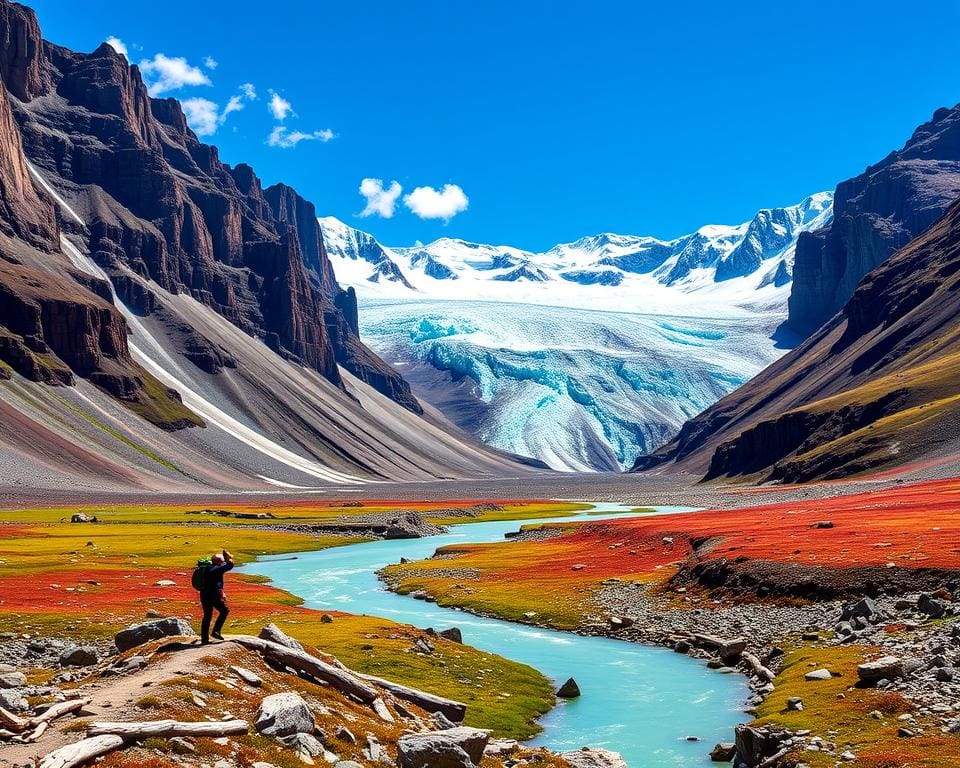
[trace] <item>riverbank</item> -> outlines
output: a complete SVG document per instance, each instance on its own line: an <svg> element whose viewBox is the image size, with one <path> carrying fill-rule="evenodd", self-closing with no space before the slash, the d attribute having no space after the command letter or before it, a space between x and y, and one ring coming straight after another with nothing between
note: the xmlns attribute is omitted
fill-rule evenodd
<svg viewBox="0 0 960 768"><path fill-rule="evenodd" d="M387 505L352 502L254 506L250 501L215 507L85 507L4 512L0 536L0 663L12 664L30 680L44 680L61 667L60 655L71 646L92 647L98 659L108 652L116 631L154 616L179 616L199 625L197 598L189 580L196 559L224 547L232 551L243 566L263 556L288 556L353 544L367 539L344 532L295 531L286 529L387 512ZM504 737L525 738L537 732L536 719L555 704L551 682L531 668L391 621L337 611L318 612L303 607L301 599L240 568L229 576L230 629L255 633L269 620L362 671L383 676L469 703L468 724L492 729ZM574 505L502 500L478 510L474 504L462 508L439 502L403 506L436 521L537 517L569 514L579 508ZM97 522L69 522L76 514ZM426 643L434 649L428 654L417 651ZM321 622L325 612L332 621Z"/></svg>
<svg viewBox="0 0 960 768"><path fill-rule="evenodd" d="M898 488L835 500L828 505L815 501L729 512L528 527L523 535L502 544L446 546L431 560L389 567L383 575L392 588L452 607L532 624L658 644L703 658L724 672L736 666L750 676L754 694L749 704L758 730L741 730L741 749L752 752L755 762L782 752L780 764L890 766L948 766L960 747L960 716L955 668L960 665L960 631L953 628L958 605L952 601L960 579L960 509L956 500L957 480ZM886 654L900 659L885 672L890 680L861 682L858 667ZM723 659L721 640L738 650ZM821 680L805 678L819 669L828 670Z"/></svg>

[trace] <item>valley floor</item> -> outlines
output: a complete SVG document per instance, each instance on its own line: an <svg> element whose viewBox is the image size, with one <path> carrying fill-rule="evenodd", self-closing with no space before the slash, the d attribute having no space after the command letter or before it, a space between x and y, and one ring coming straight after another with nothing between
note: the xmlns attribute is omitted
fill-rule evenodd
<svg viewBox="0 0 960 768"><path fill-rule="evenodd" d="M116 629L143 619L147 610L198 618L189 573L193 558L224 546L242 561L348 544L383 532L382 523L409 509L415 527L477 519L531 519L578 508L534 499L589 499L713 508L715 513L645 517L528 530L512 542L447 551L443 559L413 563L388 572L388 582L401 591L425 590L440 603L520 621L667 645L724 666L738 664L753 677L756 729L750 733L758 754L783 747L810 766L832 766L837 759L866 768L950 765L940 758L960 751L954 668L960 666L960 641L952 621L960 588L960 480L908 480L953 472L952 455L896 475L793 488L754 488L699 485L684 477L624 475L549 475L513 480L420 484L383 484L292 499L283 494L79 497L6 489L0 499L0 618L5 629L2 663L26 664L34 700L41 703L64 643L90 643L104 652ZM498 736L526 737L535 731L534 719L554 702L549 680L521 665L384 620L333 612L326 624L291 596L239 571L231 583L232 627L253 633L268 619L355 668L468 703L468 724L495 729ZM899 657L898 670L882 688L857 685L858 665L885 654ZM844 603L866 596L877 598L858 614L841 617ZM748 637L746 653L722 654L720 645ZM99 523L70 523L72 513L97 515ZM807 681L806 672L828 669L827 680ZM928 612L930 600L944 609L938 616ZM22 589L25 577L38 589Z"/></svg>

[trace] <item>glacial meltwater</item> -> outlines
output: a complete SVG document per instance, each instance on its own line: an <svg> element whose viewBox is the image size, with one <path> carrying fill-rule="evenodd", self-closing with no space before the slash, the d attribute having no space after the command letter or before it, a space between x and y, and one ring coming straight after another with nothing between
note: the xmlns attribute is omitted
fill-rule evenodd
<svg viewBox="0 0 960 768"><path fill-rule="evenodd" d="M713 672L702 663L666 649L604 638L588 637L477 616L389 592L378 579L375 571L404 557L415 560L430 557L437 548L452 543L504 541L504 534L528 522L552 522L545 519L456 525L445 535L420 539L377 541L300 554L295 559L258 561L243 570L271 577L274 584L303 598L307 607L378 616L424 628L461 627L465 643L535 667L558 684L572 676L577 680L583 696L557 705L539 721L544 730L529 743L560 751L588 745L620 751L631 768L669 768L711 765L707 754L716 742L732 740L734 725L747 719L741 710L749 691L743 676ZM616 504L597 504L588 519L602 519L629 509ZM680 511L664 507L659 512ZM568 516L556 521L576 519Z"/></svg>

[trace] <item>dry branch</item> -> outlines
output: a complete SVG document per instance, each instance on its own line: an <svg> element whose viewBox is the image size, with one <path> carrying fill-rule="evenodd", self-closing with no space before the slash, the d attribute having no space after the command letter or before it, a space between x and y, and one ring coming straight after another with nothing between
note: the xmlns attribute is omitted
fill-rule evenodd
<svg viewBox="0 0 960 768"><path fill-rule="evenodd" d="M441 712L453 722L463 722L466 712L466 705L460 702L444 698L371 675L360 675L363 679L388 691L398 698L412 703L429 712Z"/></svg>
<svg viewBox="0 0 960 768"><path fill-rule="evenodd" d="M218 737L232 735L245 735L250 728L245 720L235 720L219 722L185 722L169 720L164 720L141 722L94 722L88 729L88 736L99 736L111 734L121 736L128 740L137 740L151 737L198 736L207 736Z"/></svg>
<svg viewBox="0 0 960 768"><path fill-rule="evenodd" d="M351 672L323 661L305 652L289 648L270 641L245 635L236 635L229 639L247 648L261 653L268 659L327 682L342 693L356 698L365 704L371 705L378 695L376 691Z"/></svg>

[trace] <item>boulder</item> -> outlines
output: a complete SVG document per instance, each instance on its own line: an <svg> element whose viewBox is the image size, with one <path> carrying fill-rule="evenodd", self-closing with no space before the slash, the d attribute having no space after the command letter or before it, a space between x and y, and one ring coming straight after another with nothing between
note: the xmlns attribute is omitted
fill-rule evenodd
<svg viewBox="0 0 960 768"><path fill-rule="evenodd" d="M418 734L404 734L397 740L397 768L474 768L475 765L468 754L454 742L444 737L437 732Z"/></svg>
<svg viewBox="0 0 960 768"><path fill-rule="evenodd" d="M27 682L25 675L23 673L15 671L0 674L0 689L8 689L19 688L25 686Z"/></svg>
<svg viewBox="0 0 960 768"><path fill-rule="evenodd" d="M868 620L877 615L878 615L878 609L874 600L868 597L865 597L853 604L845 605L841 615L841 621L849 621L857 617L862 617Z"/></svg>
<svg viewBox="0 0 960 768"><path fill-rule="evenodd" d="M285 633L278 627L274 624L270 623L263 628L257 637L275 643L294 650L303 651L303 646L296 640Z"/></svg>
<svg viewBox="0 0 960 768"><path fill-rule="evenodd" d="M176 617L161 619L132 626L118 633L114 641L118 650L122 652L159 638L170 636L184 636L195 637L196 633L187 621Z"/></svg>
<svg viewBox="0 0 960 768"><path fill-rule="evenodd" d="M738 658L743 652L747 648L748 642L746 638L740 637L725 641L719 646L717 652L720 658L726 661Z"/></svg>
<svg viewBox="0 0 960 768"><path fill-rule="evenodd" d="M462 633L460 629L456 627L452 627L438 632L439 636L457 643L463 643Z"/></svg>
<svg viewBox="0 0 960 768"><path fill-rule="evenodd" d="M20 693L14 690L0 690L0 708L13 713L25 712L28 708L28 702Z"/></svg>
<svg viewBox="0 0 960 768"><path fill-rule="evenodd" d="M917 607L919 611L933 619L938 619L945 615L947 607L945 602L928 594L924 593L918 598Z"/></svg>
<svg viewBox="0 0 960 768"><path fill-rule="evenodd" d="M560 756L575 768L627 768L626 762L619 753L603 749L590 747L583 747L579 749L560 753Z"/></svg>
<svg viewBox="0 0 960 768"><path fill-rule="evenodd" d="M882 679L892 680L903 676L904 672L903 662L899 657L891 656L885 656L876 660L858 665L857 672L859 680L866 684L874 684Z"/></svg>
<svg viewBox="0 0 960 768"><path fill-rule="evenodd" d="M434 734L448 739L455 744L467 754L475 765L479 764L489 743L490 731L464 726L459 726L454 728L434 732Z"/></svg>
<svg viewBox="0 0 960 768"><path fill-rule="evenodd" d="M65 650L60 654L59 661L61 667L83 667L95 665L98 661L96 649L90 646L71 646Z"/></svg>
<svg viewBox="0 0 960 768"><path fill-rule="evenodd" d="M579 697L581 692L577 683L573 678L569 678L556 692L556 697L568 699Z"/></svg>
<svg viewBox="0 0 960 768"><path fill-rule="evenodd" d="M714 762L719 762L728 763L732 761L736 750L736 745L731 742L724 742L716 744L709 754L710 759Z"/></svg>
<svg viewBox="0 0 960 768"><path fill-rule="evenodd" d="M288 736L279 737L279 741L296 752L301 758L305 755L312 758L323 755L326 751L323 742L314 735L309 733L298 732Z"/></svg>
<svg viewBox="0 0 960 768"><path fill-rule="evenodd" d="M313 734L316 728L314 718L307 704L299 694L290 691L271 695L264 698L258 710L255 721L255 728L257 732L267 736L291 736L298 733Z"/></svg>

